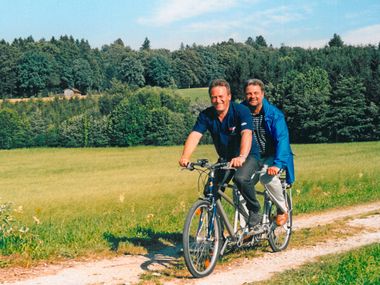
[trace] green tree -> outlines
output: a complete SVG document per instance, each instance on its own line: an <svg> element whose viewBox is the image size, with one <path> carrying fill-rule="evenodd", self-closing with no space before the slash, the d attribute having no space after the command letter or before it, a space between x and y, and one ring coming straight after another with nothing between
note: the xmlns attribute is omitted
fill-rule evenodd
<svg viewBox="0 0 380 285"><path fill-rule="evenodd" d="M146 36L144 40L144 41L140 49L141 51L146 50L150 50L150 41Z"/></svg>
<svg viewBox="0 0 380 285"><path fill-rule="evenodd" d="M329 47L343 47L343 43L344 44L341 38L338 34L334 33L333 37L328 43Z"/></svg>
<svg viewBox="0 0 380 285"><path fill-rule="evenodd" d="M149 62L149 66L147 72L147 76L146 80L149 85L153 86L168 87L176 85L174 79L172 76L172 68L170 59L163 55L159 54L151 57Z"/></svg>
<svg viewBox="0 0 380 285"><path fill-rule="evenodd" d="M57 63L57 71L59 75L60 81L59 87L61 88L60 93L64 89L68 87L74 87L73 61L77 59L82 58L80 50L76 43L72 37L62 36L57 40L53 37L50 42L51 46L53 46L56 48L50 48L50 53L55 59Z"/></svg>
<svg viewBox="0 0 380 285"><path fill-rule="evenodd" d="M128 84L129 86L134 87L140 87L144 86L145 82L144 73L144 68L142 62L137 58L133 55L129 56L127 56L121 63L121 68L120 73L122 81Z"/></svg>
<svg viewBox="0 0 380 285"><path fill-rule="evenodd" d="M263 36L262 35L258 35L260 36L257 36L255 40L255 44L260 47L267 47L267 44Z"/></svg>
<svg viewBox="0 0 380 285"><path fill-rule="evenodd" d="M123 40L118 39L110 45L106 45L102 47L101 52L101 57L100 55L101 62L100 66L102 66L104 76L106 80L106 84L104 84L104 88L110 88L110 83L112 79L116 79L121 80L120 71L120 67L122 62L124 58L126 58L131 51L129 47L124 46Z"/></svg>
<svg viewBox="0 0 380 285"><path fill-rule="evenodd" d="M52 57L45 53L38 51L31 50L25 53L20 59L18 63L17 73L18 75L19 86L22 91L27 97L34 96L45 89L52 84L52 80L56 78L55 69L56 62Z"/></svg>
<svg viewBox="0 0 380 285"><path fill-rule="evenodd" d="M18 51L15 47L11 46L3 41L4 42L0 42L0 76L1 80L0 81L0 98L12 98L16 94L17 82L17 62L20 55Z"/></svg>
<svg viewBox="0 0 380 285"><path fill-rule="evenodd" d="M283 106L288 122L292 142L325 142L328 138L326 131L328 103L330 97L331 87L328 79L328 75L325 70L318 68L312 68L304 73L296 72L290 72L285 79L282 81L278 90L280 94L279 96L283 98Z"/></svg>
<svg viewBox="0 0 380 285"><path fill-rule="evenodd" d="M109 146L108 127L109 122L108 117L102 116L103 117L98 117L90 116L88 119L88 127L89 125L88 134L88 146L96 147L100 147Z"/></svg>
<svg viewBox="0 0 380 285"><path fill-rule="evenodd" d="M225 67L220 64L219 61L217 51L215 47L197 47L196 49L197 53L201 59L202 63L200 67L201 69L198 74L199 86L203 87L208 85L210 81L216 78L225 78Z"/></svg>
<svg viewBox="0 0 380 285"><path fill-rule="evenodd" d="M359 79L352 77L344 77L342 76L338 82L331 98L330 109L328 114L329 124L329 128L332 138L337 142L367 140L374 136L370 135L374 132L375 127L373 124L374 114L377 110L373 107L371 108L367 107L364 95L365 91L365 87Z"/></svg>
<svg viewBox="0 0 380 285"><path fill-rule="evenodd" d="M41 109L37 108L34 112L32 110L31 112L27 114L30 124L30 135L31 143L30 141L31 146L39 146L39 147L48 145L47 144L47 135L48 123L44 118Z"/></svg>
<svg viewBox="0 0 380 285"><path fill-rule="evenodd" d="M84 115L79 115L70 118L62 122L59 128L59 142L61 146L66 147L81 147L88 146L88 127L87 120L88 118Z"/></svg>
<svg viewBox="0 0 380 285"><path fill-rule="evenodd" d="M255 42L252 37L248 37L246 41L245 40L245 44L253 47L255 46Z"/></svg>
<svg viewBox="0 0 380 285"><path fill-rule="evenodd" d="M27 142L29 141L27 136L29 128L28 124L25 118L20 117L16 111L9 109L0 109L0 149L9 149L17 147L23 147L28 146Z"/></svg>
<svg viewBox="0 0 380 285"><path fill-rule="evenodd" d="M127 99L124 99L114 110L110 115L109 127L108 131L111 145L118 146L131 146L140 144L144 141L145 135L147 115L148 115L147 111L145 106L140 104L136 99L132 96Z"/></svg>
<svg viewBox="0 0 380 285"><path fill-rule="evenodd" d="M146 130L147 134L145 140L145 144L152 145L171 145L182 144L185 140L189 130L186 127L185 119L187 119L184 114L177 113L170 110L166 107L156 108L150 110L150 116L151 120L147 123Z"/></svg>
<svg viewBox="0 0 380 285"><path fill-rule="evenodd" d="M184 61L178 58L175 58L173 62L173 71L175 78L176 86L179 88L189 88L194 85L194 81L195 75L188 64Z"/></svg>
<svg viewBox="0 0 380 285"><path fill-rule="evenodd" d="M202 59L196 50L189 48L181 50L172 53L173 59L174 59L173 64L173 75L176 80L176 85L181 88L188 88L200 85L200 80L204 75L203 68L202 70L203 63Z"/></svg>
<svg viewBox="0 0 380 285"><path fill-rule="evenodd" d="M84 59L80 58L73 61L73 72L74 86L78 89L84 94L86 94L89 89L93 86L94 82L94 75L91 67L88 61Z"/></svg>
<svg viewBox="0 0 380 285"><path fill-rule="evenodd" d="M146 87L138 90L120 103L110 115L109 126L109 135L111 144L121 146L129 146L141 144L167 145L183 143L185 136L190 130L189 122L193 122L189 109L189 102L175 95L172 90L155 87Z"/></svg>

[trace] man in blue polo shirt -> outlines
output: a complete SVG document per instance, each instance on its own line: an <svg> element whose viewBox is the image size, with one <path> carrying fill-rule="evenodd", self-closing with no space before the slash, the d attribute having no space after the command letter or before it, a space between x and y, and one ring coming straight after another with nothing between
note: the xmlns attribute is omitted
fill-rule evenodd
<svg viewBox="0 0 380 285"><path fill-rule="evenodd" d="M212 81L209 87L209 93L212 106L204 110L200 113L192 131L187 138L179 164L184 167L188 165L191 155L195 149L204 133L208 130L211 134L216 150L221 160L230 161L232 167L237 168L234 177L234 181L242 195L246 201L246 205L249 211L249 218L248 223L249 227L253 227L260 222L260 215L258 214L260 206L255 193L251 178L253 174L258 168L259 151L258 146L252 138L253 124L250 112L247 107L237 103L231 102L231 94L230 87L227 81L218 79ZM229 181L233 173L229 175L222 171L215 175L220 184Z"/></svg>

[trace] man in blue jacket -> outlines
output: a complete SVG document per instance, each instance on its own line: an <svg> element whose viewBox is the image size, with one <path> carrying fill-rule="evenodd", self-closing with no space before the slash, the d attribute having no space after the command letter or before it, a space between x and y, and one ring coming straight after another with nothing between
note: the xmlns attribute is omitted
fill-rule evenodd
<svg viewBox="0 0 380 285"><path fill-rule="evenodd" d="M288 130L283 113L264 98L264 85L262 81L257 79L249 79L245 84L244 88L245 94L245 101L241 103L248 107L251 111L254 127L254 131L253 136L260 149L260 160L262 164L267 166L267 173L258 177L254 177L254 185L260 178L261 183L265 184L272 195L277 206L277 211L276 222L279 227L286 223L288 216L287 209L280 180L277 174L282 169L286 170L286 180L288 184L292 184L295 178L294 173L293 153L290 147Z"/></svg>

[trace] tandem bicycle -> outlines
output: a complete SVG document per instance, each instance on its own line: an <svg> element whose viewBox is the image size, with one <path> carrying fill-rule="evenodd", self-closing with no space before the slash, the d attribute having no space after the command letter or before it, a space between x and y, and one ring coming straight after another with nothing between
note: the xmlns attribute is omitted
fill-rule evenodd
<svg viewBox="0 0 380 285"><path fill-rule="evenodd" d="M280 177L288 211L288 221L282 226L277 226L275 219L277 207L270 192L265 186L263 191L256 193L264 197L264 202L261 223L252 230L248 229L248 213L244 200L234 183L225 183L215 188L215 173L219 170L236 170L228 165L230 163L222 162L212 164L206 159L200 159L190 164L184 169L199 171L199 181L205 181L203 194L191 207L186 218L183 233L183 248L185 263L192 276L199 278L209 275L214 269L219 258L229 249L254 246L265 240L269 241L270 246L274 252L285 250L289 243L292 231L292 204L291 187L285 181L284 174ZM262 169L253 175L259 175L264 174L266 170ZM233 193L227 193L229 188Z"/></svg>

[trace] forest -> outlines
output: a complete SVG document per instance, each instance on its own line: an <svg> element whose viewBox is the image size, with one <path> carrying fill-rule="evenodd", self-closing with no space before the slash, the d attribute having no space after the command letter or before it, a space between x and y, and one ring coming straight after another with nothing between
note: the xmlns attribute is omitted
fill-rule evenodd
<svg viewBox="0 0 380 285"><path fill-rule="evenodd" d="M247 78L260 78L266 85L266 96L285 113L290 131L292 143L344 142L378 140L380 135L380 46L369 45L357 46L346 45L339 35L335 34L323 48L304 48L283 46L276 48L266 42L262 36L250 37L243 43L232 39L207 46L194 44L190 46L181 44L178 50L153 49L147 37L138 50L133 50L120 39L99 48L91 48L88 41L67 36L36 41L32 37L15 39L12 43L0 40L0 98L5 99L0 108L0 148L43 146L61 146L68 147L99 146L164 145L181 144L189 131L202 104L187 101L175 95L175 88L206 87L211 79L224 78L231 83L234 99L242 99L242 86ZM62 94L65 88L75 88L90 96L85 101L80 99L8 103L7 98L37 98L55 94ZM90 94L102 94L96 98Z"/></svg>

